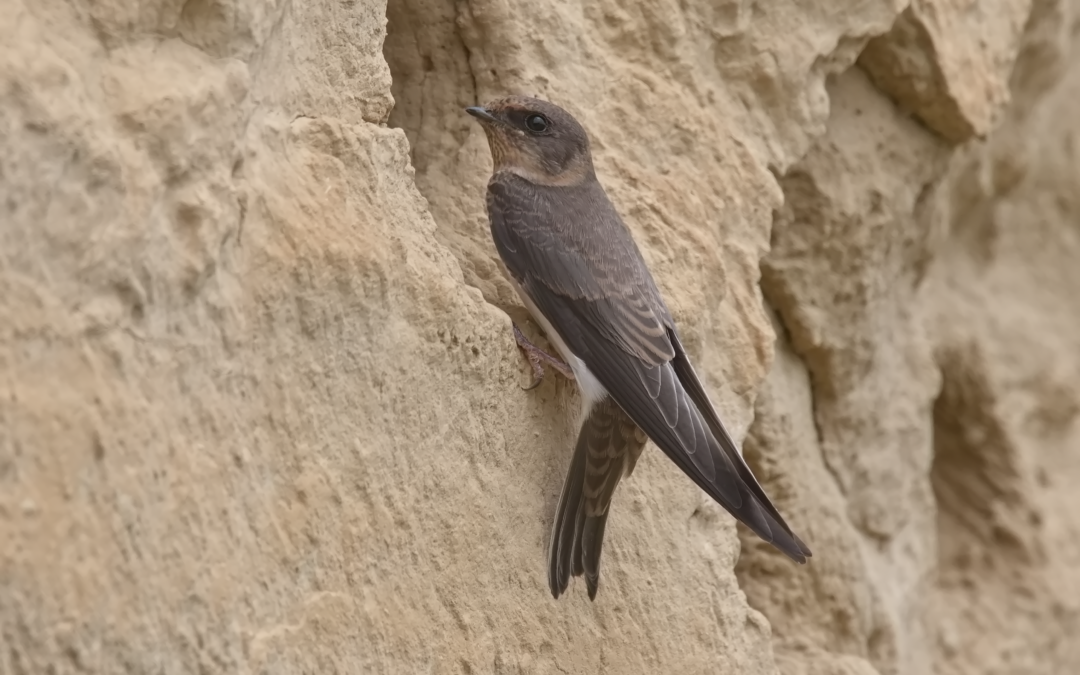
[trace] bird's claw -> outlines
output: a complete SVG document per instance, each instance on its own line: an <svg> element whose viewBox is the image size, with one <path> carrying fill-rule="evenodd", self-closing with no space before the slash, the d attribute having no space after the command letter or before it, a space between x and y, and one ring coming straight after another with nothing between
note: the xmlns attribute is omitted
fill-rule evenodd
<svg viewBox="0 0 1080 675"><path fill-rule="evenodd" d="M532 368L534 378L532 384L526 387L521 387L525 391L531 391L541 384L545 375L545 370L539 356L529 350L524 350Z"/></svg>
<svg viewBox="0 0 1080 675"><path fill-rule="evenodd" d="M525 391L530 391L541 384L545 376L544 362L548 363L570 379L574 377L572 371L566 363L557 358L552 356L535 345L528 339L516 324L513 324L513 332L518 346L525 354L532 368L534 379L531 385L521 388Z"/></svg>

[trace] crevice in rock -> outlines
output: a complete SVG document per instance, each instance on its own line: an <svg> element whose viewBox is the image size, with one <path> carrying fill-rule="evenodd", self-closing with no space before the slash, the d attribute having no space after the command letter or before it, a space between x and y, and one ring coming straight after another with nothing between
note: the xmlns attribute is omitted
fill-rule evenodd
<svg viewBox="0 0 1080 675"><path fill-rule="evenodd" d="M765 305L770 314L774 319L774 326L777 330L777 345L784 343L790 346L791 351L799 358L806 371L811 390L810 403L810 417L814 426L815 438L819 447L826 440L821 424L821 416L818 407L821 397L821 385L815 381L814 369L807 364L808 356L795 347L792 339L791 326L783 313L777 307L777 303L771 294L781 292L782 285L774 283L765 283L765 266L762 266L762 291ZM843 487L839 477L827 461L825 466L835 486L842 491ZM756 457L752 462L749 453L746 460L756 474L757 468L754 464Z"/></svg>
<svg viewBox="0 0 1080 675"><path fill-rule="evenodd" d="M980 358L977 345L949 348L942 353L942 390L934 404L934 459L931 478L938 509L939 555L942 568L969 569L990 566L1007 557L1029 563L1037 558L1037 545L1028 535L1039 526L1038 512L1025 500L1017 451L1003 425L992 388L979 364Z"/></svg>
<svg viewBox="0 0 1080 675"><path fill-rule="evenodd" d="M404 130L409 142L417 187L428 201L439 241L457 257L466 284L479 289L487 302L523 320L522 309L500 270L497 255L492 245L483 203L490 161L484 136L473 119L463 112L465 107L478 103L478 80L463 30L473 19L454 0L389 0L387 7L387 35L382 51L391 71L394 106L388 125Z"/></svg>
<svg viewBox="0 0 1080 675"><path fill-rule="evenodd" d="M426 188L419 179L439 157L433 136L452 133L460 146L467 134L466 124L449 124L465 106L475 104L476 86L469 60L469 53L458 28L458 14L453 1L387 0L387 34L382 51L391 71L392 81L391 90L395 103L389 119L389 126L403 129L410 142L413 162L418 174L418 185L423 192Z"/></svg>
<svg viewBox="0 0 1080 675"><path fill-rule="evenodd" d="M1080 27L1080 14L1068 0L1034 0L1025 26L1019 54L1011 73L1009 85L1014 103L1009 112L1020 119L1032 108L1032 103L1037 102L1064 77L1069 64L1070 40L1076 38L1076 32Z"/></svg>
<svg viewBox="0 0 1080 675"><path fill-rule="evenodd" d="M818 446L826 442L826 435L822 427L822 412L819 407L824 398L835 398L837 394L830 379L821 377L821 373L833 370L829 363L831 352L818 344L807 328L807 318L798 318L798 313L806 310L794 288L781 269L771 264L767 256L761 263L761 288L765 304L771 309L777 326L784 333L777 336L777 341L785 340L806 368L811 390L811 414ZM778 248L777 237L785 227L795 227L797 222L822 221L827 199L815 185L813 175L802 170L796 165L786 174L778 177L778 182L785 195L783 207L774 213L772 232L772 248ZM825 467L831 479L840 491L844 492L843 482L829 461L825 461Z"/></svg>
<svg viewBox="0 0 1080 675"><path fill-rule="evenodd" d="M1041 586L1046 578L1041 512L1029 498L1035 492L1019 449L1004 420L1003 404L989 378L980 348L975 343L949 346L938 354L943 376L942 389L933 407L934 453L931 480L937 505L937 606L932 619L939 637L935 645L940 672L971 672L971 666L984 666L995 672L991 665L1013 657L1022 661L1041 649L1034 644L1042 638L1032 633L1015 645L1006 640L989 649L977 648L987 634L1007 635L1023 627L1032 631L1044 611L1036 604L1053 592ZM962 666L954 661L958 655L969 662ZM972 654L980 654L976 663L971 663Z"/></svg>

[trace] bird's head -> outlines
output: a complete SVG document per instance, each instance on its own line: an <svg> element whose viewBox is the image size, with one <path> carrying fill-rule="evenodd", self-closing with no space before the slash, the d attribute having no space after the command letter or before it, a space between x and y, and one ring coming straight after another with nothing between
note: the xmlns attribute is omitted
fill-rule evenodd
<svg viewBox="0 0 1080 675"><path fill-rule="evenodd" d="M485 131L492 155L495 172L508 171L537 184L548 185L576 185L594 176L588 137L583 127L566 111L551 103L530 97L512 96L482 106L466 108L466 112L478 119Z"/></svg>

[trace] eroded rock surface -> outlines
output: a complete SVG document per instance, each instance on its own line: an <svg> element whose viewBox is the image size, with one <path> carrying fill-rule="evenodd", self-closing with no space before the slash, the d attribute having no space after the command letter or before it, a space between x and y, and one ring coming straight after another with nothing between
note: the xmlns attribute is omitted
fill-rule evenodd
<svg viewBox="0 0 1080 675"><path fill-rule="evenodd" d="M1067 673L1080 669L1080 443L1080 117L1080 41L1074 0L769 3L655 0L640 3L411 0L331 2L6 0L0 19L0 672L872 673ZM577 392L555 376L533 391L509 330L511 316L537 335L503 277L488 233L482 195L491 164L482 132L460 108L514 92L540 95L565 105L591 130L599 175L650 262L713 398L769 491L816 555L800 568L741 530L653 448L617 493L607 531L600 596L591 604L578 584L555 603L543 573L549 527L576 428Z"/></svg>

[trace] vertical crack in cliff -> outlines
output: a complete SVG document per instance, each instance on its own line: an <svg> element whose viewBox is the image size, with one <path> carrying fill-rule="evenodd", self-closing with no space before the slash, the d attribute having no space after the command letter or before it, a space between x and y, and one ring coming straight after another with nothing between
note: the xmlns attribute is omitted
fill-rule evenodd
<svg viewBox="0 0 1080 675"><path fill-rule="evenodd" d="M998 561L1009 558L1029 564L1035 560L1037 547L1029 534L1039 526L1038 514L1024 498L1021 486L1023 469L1019 464L1018 451L1003 424L995 395L982 367L978 345L970 344L946 349L941 357L943 379L942 390L933 407L935 454L931 477L938 509L939 556L942 570L992 569Z"/></svg>
<svg viewBox="0 0 1080 675"><path fill-rule="evenodd" d="M801 303L796 289L775 257L766 257L761 263L761 289L766 303L771 307L784 335L777 335L778 340L784 339L803 362L811 387L811 416L816 434L817 445L821 448L828 439L822 425L821 401L836 394L829 378L822 375L830 371L830 353L820 345L816 345L806 326L806 318L797 316L807 310ZM815 184L813 175L796 167L777 179L785 195L784 204L774 215L772 248L780 249L783 245L776 239L788 236L787 229L824 221L827 198L823 195ZM824 464L836 487L843 493L845 489L844 483L832 463L826 460Z"/></svg>
<svg viewBox="0 0 1080 675"><path fill-rule="evenodd" d="M425 174L431 163L437 161L440 148L432 147L436 143L435 136L451 132L460 146L468 135L466 125L451 123L460 117L461 109L476 98L476 79L471 69L469 52L458 27L459 16L454 2L420 2L416 0L389 0L387 4L387 36L383 46L383 53L391 71L392 89L395 105L389 120L389 126L403 129L410 141L414 166L420 175ZM422 192L431 186L420 185Z"/></svg>
<svg viewBox="0 0 1080 675"><path fill-rule="evenodd" d="M477 102L480 92L472 54L463 31L474 19L453 1L388 0L387 9L388 28L383 53L391 71L394 106L388 124L404 131L409 140L417 187L428 201L439 241L456 256L467 284L479 289L486 301L516 316L520 310L516 297L501 273L485 220L484 195L490 162L482 132L462 109Z"/></svg>
<svg viewBox="0 0 1080 675"><path fill-rule="evenodd" d="M981 347L973 342L945 347L939 356L943 375L943 386L933 410L935 456L931 476L937 506L938 594L934 622L939 638L934 646L943 672L963 672L969 668L956 662L958 657L968 660L978 652L977 662L989 668L1008 652L1021 659L1021 654L1048 650L1049 633L1041 632L1039 601L1054 592L1041 586L1046 577L1047 556L1042 543L1043 517L1029 497L1034 490L1014 434L1008 429L1006 406L989 375ZM1004 641L988 651L977 647L987 634L1015 636L1026 647Z"/></svg>

